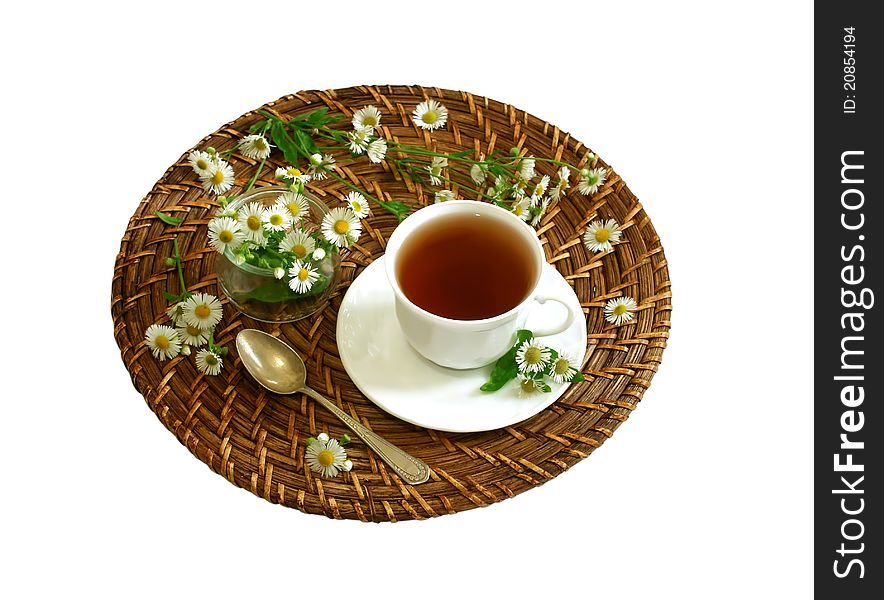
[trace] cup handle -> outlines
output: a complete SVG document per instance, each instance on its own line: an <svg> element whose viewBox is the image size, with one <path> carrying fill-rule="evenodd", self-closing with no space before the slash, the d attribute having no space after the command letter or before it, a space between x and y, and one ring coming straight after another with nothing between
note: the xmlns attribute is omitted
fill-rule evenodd
<svg viewBox="0 0 884 600"><path fill-rule="evenodd" d="M542 305L548 301L553 301L564 307L567 313L564 319L558 324L552 327L537 329L533 330L535 337L548 336L560 333L567 329L571 325L575 318L574 312L569 303L562 299L554 296L536 295L533 300Z"/></svg>

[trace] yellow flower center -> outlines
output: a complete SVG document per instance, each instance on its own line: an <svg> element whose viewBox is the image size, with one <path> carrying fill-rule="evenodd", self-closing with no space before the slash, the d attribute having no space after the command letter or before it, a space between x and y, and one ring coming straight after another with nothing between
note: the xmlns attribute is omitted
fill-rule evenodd
<svg viewBox="0 0 884 600"><path fill-rule="evenodd" d="M307 281L309 277L309 272L306 268L302 267L298 272L297 274L297 278L301 281Z"/></svg>
<svg viewBox="0 0 884 600"><path fill-rule="evenodd" d="M206 354L204 361L205 359L206 364L210 366L214 366L218 364L218 360L214 354L212 353L210 353Z"/></svg>
<svg viewBox="0 0 884 600"><path fill-rule="evenodd" d="M158 335L154 341L155 346L161 350L165 350L169 348L170 342L168 338L164 335Z"/></svg>
<svg viewBox="0 0 884 600"><path fill-rule="evenodd" d="M254 145L257 149L262 150L266 149L267 148L267 144L265 140L264 139L259 137L254 140Z"/></svg>
<svg viewBox="0 0 884 600"><path fill-rule="evenodd" d="M524 213L524 208L522 204L520 203L519 205L518 203L514 209L514 213L516 216L520 216Z"/></svg>
<svg viewBox="0 0 884 600"><path fill-rule="evenodd" d="M357 202L358 201L353 201L352 204L352 210L357 213L360 213L362 210L361 203Z"/></svg>
<svg viewBox="0 0 884 600"><path fill-rule="evenodd" d="M334 232L338 234L343 235L349 232L350 228L349 223L345 220L339 220L334 223L333 228Z"/></svg>
<svg viewBox="0 0 884 600"><path fill-rule="evenodd" d="M291 248L291 252L295 254L299 257L304 257L306 254L306 247L300 244L296 244Z"/></svg>
<svg viewBox="0 0 884 600"><path fill-rule="evenodd" d="M331 466L334 462L334 454L328 450L324 450L318 453L317 459L320 465L327 467Z"/></svg>
<svg viewBox="0 0 884 600"><path fill-rule="evenodd" d="M568 361L564 359L560 358L556 360L553 368L554 372L559 375L565 375L569 370L570 366Z"/></svg>
<svg viewBox="0 0 884 600"><path fill-rule="evenodd" d="M187 325L186 330L188 334L192 336L196 336L200 335L201 331L200 327L195 327L191 325Z"/></svg>
<svg viewBox="0 0 884 600"><path fill-rule="evenodd" d="M211 314L211 310L209 306L205 304L199 304L194 310L194 314L200 319L207 319Z"/></svg>
<svg viewBox="0 0 884 600"><path fill-rule="evenodd" d="M603 228L596 230L595 237L597 242L602 243L607 242L610 237L610 232L608 229Z"/></svg>
<svg viewBox="0 0 884 600"><path fill-rule="evenodd" d="M624 304L618 304L612 311L614 315L620 316L626 313L627 311L627 306Z"/></svg>
<svg viewBox="0 0 884 600"><path fill-rule="evenodd" d="M535 347L531 347L526 350L524 356L525 362L529 364L536 364L541 362L542 354L540 349Z"/></svg>
<svg viewBox="0 0 884 600"><path fill-rule="evenodd" d="M253 231L258 231L261 227L261 221L259 217L255 215L250 215L247 219L246 223L248 228Z"/></svg>
<svg viewBox="0 0 884 600"><path fill-rule="evenodd" d="M294 177L298 177L302 175L301 171L297 168L293 167L287 168L287 172L290 176Z"/></svg>
<svg viewBox="0 0 884 600"><path fill-rule="evenodd" d="M300 214L301 210L300 206L295 202L290 202L292 203L287 204L287 208L291 214L295 217L296 217Z"/></svg>
<svg viewBox="0 0 884 600"><path fill-rule="evenodd" d="M209 165L208 161L204 159L198 159L196 162L197 167L202 170L204 170L208 169Z"/></svg>
<svg viewBox="0 0 884 600"><path fill-rule="evenodd" d="M219 184L225 182L225 175L223 171L219 169L212 174L211 180L213 184Z"/></svg>
<svg viewBox="0 0 884 600"><path fill-rule="evenodd" d="M229 230L223 230L218 234L218 238L223 244L228 244L232 242L234 238L234 234Z"/></svg>
<svg viewBox="0 0 884 600"><path fill-rule="evenodd" d="M367 115L363 117L363 124L366 126L376 127L378 125L378 121L374 115Z"/></svg>
<svg viewBox="0 0 884 600"><path fill-rule="evenodd" d="M530 379L520 382L520 386L523 392L528 393L534 392L537 388L535 380Z"/></svg>
<svg viewBox="0 0 884 600"><path fill-rule="evenodd" d="M280 226L283 224L284 220L282 216L278 214L274 214L270 216L269 220L268 220L271 225L276 226Z"/></svg>
<svg viewBox="0 0 884 600"><path fill-rule="evenodd" d="M438 114L432 110L427 110L421 118L424 123L429 124L434 124L438 119Z"/></svg>

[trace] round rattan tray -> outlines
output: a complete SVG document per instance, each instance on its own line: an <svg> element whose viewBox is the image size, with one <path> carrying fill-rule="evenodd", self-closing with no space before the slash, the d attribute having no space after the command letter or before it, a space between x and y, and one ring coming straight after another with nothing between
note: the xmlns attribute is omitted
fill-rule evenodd
<svg viewBox="0 0 884 600"><path fill-rule="evenodd" d="M472 434L445 433L414 426L387 415L363 396L348 377L340 361L335 339L337 311L349 283L380 255L398 220L381 209L374 210L357 245L344 255L342 280L326 307L308 320L277 326L257 322L236 312L218 291L214 268L215 252L207 246L206 227L216 206L186 162L186 152L142 200L125 231L113 276L111 305L116 340L133 383L159 419L196 457L232 483L274 503L333 518L379 522L427 518L489 505L516 495L552 479L586 457L614 433L640 401L660 363L670 327L671 297L668 270L660 240L641 204L613 169L599 192L587 198L572 190L552 207L537 228L549 262L572 284L586 314L588 335L585 381L572 385L561 399L530 419L504 429ZM448 152L470 149L488 156L495 148L518 147L523 153L565 161L578 166L609 166L597 157L587 163L588 148L557 127L506 104L460 91L406 86L362 86L344 89L298 92L261 107L287 119L322 106L347 116L368 103L382 110L383 137ZM325 430L335 438L348 431L335 418L302 395L282 398L266 392L249 377L236 356L234 337L241 328L260 328L284 339L306 358L309 383L370 428L432 466L432 480L419 486L405 485L355 437L348 450L354 469L333 479L319 477L304 464L305 439ZM143 342L146 327L166 320L163 290L177 290L177 273L163 261L172 251L173 238L177 238L190 291L212 292L226 302L215 340L231 349L220 376L201 375L190 356L158 363ZM422 205L433 202L433 197L413 182L398 178L386 165L360 161L343 168L343 175L378 196ZM595 218L615 218L624 228L623 240L610 252L591 254L581 240L587 224ZM429 98L440 100L449 110L448 126L429 134L412 124L411 113L417 103ZM231 148L260 116L251 111L203 139L196 147ZM603 303L622 294L634 297L639 305L634 322L616 327L603 320ZM230 158L238 177L231 194L241 191L259 163L235 154ZM328 179L310 190L337 206L349 189ZM283 158L275 152L260 171L257 185L271 185ZM179 227L166 226L153 214L158 210L184 220ZM553 169L538 162L538 170L553 176Z"/></svg>

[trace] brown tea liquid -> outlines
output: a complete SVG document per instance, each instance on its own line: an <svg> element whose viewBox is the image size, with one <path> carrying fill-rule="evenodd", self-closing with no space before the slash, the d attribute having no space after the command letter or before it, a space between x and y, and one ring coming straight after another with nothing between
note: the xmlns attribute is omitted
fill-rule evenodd
<svg viewBox="0 0 884 600"><path fill-rule="evenodd" d="M488 318L507 312L522 302L532 290L537 276L532 249L527 244L526 240L499 219L487 215L459 214L441 217L414 230L400 248L396 273L402 291L414 304L435 315L458 320L475 320Z"/></svg>

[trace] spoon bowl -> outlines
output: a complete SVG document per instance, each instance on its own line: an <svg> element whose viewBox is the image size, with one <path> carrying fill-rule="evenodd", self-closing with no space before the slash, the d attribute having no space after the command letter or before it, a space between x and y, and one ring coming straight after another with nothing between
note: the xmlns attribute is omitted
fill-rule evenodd
<svg viewBox="0 0 884 600"><path fill-rule="evenodd" d="M280 339L255 329L244 329L236 336L236 345L242 364L258 383L272 392L285 395L301 392L311 397L336 416L347 426L407 483L413 485L426 482L430 476L430 469L425 463L407 453L367 428L322 395L306 385L306 368L304 362L293 348Z"/></svg>

